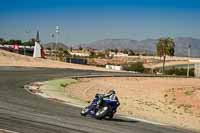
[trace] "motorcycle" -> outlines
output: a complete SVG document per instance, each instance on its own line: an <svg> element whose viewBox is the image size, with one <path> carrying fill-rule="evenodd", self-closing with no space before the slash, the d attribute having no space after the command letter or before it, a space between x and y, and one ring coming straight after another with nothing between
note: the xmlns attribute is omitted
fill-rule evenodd
<svg viewBox="0 0 200 133"><path fill-rule="evenodd" d="M106 118L112 119L117 110L118 105L119 107L119 102L116 100L112 100L104 98L103 99L103 94L96 94L94 99L93 100L90 105L82 109L81 113L79 113L83 116L85 116L89 115L95 118L100 120Z"/></svg>

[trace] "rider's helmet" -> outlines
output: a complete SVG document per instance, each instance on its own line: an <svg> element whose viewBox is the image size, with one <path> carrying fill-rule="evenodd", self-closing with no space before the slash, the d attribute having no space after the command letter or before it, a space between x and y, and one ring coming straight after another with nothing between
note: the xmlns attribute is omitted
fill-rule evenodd
<svg viewBox="0 0 200 133"><path fill-rule="evenodd" d="M115 90L113 89L109 91L108 94L113 95L111 94L116 94Z"/></svg>

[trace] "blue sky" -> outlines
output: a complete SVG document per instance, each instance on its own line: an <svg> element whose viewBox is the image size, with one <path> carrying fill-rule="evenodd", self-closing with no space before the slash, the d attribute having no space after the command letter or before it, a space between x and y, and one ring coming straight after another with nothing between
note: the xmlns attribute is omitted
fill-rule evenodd
<svg viewBox="0 0 200 133"><path fill-rule="evenodd" d="M61 32L59 37L59 41L69 44L88 43L97 40L109 38L124 38L140 40L150 38L157 38L165 36L178 37L185 37L183 36L200 38L200 0L1 0L0 9L0 37L7 39L19 39L26 40L32 37L35 37L36 31L39 28L41 35L41 41L44 42L55 41L55 38L51 38L50 34L55 32L56 25L61 26Z"/></svg>

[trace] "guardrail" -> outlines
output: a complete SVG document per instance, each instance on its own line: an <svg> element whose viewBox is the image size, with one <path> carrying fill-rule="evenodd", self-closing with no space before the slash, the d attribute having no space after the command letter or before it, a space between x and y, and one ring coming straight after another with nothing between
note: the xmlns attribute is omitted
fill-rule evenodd
<svg viewBox="0 0 200 133"><path fill-rule="evenodd" d="M91 78L106 77L160 77L164 78L168 77L175 78L188 78L187 76L183 76L171 75L163 75L149 74L109 74L111 75L107 74L109 75L90 75L76 76L70 76L69 78L77 79L80 78ZM195 78L193 77L188 77L191 78Z"/></svg>

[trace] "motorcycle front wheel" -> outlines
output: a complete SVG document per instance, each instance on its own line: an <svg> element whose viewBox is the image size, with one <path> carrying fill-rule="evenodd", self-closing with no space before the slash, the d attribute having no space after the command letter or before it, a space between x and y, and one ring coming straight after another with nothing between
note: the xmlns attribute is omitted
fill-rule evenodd
<svg viewBox="0 0 200 133"><path fill-rule="evenodd" d="M80 114L83 116L86 116L88 113L88 109L89 111L88 107L84 107L86 108L82 109Z"/></svg>

